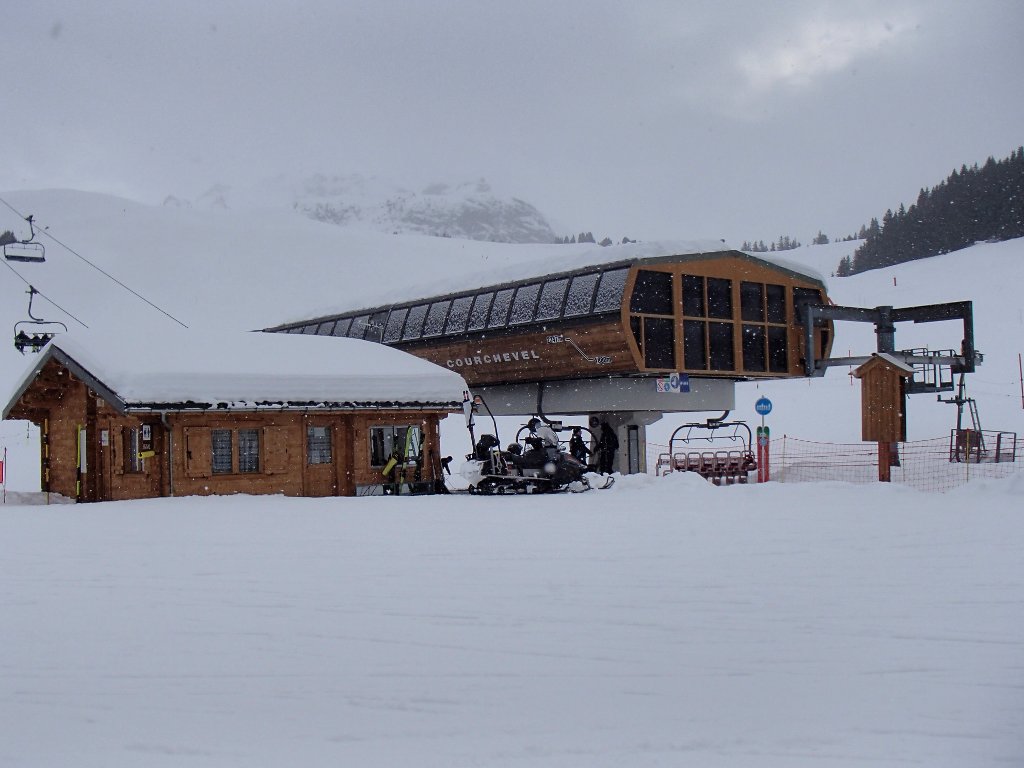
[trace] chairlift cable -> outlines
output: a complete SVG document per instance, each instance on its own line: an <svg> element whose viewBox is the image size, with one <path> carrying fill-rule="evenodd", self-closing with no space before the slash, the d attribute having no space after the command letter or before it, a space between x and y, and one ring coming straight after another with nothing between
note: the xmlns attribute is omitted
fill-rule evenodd
<svg viewBox="0 0 1024 768"><path fill-rule="evenodd" d="M188 326L165 310L146 298L69 246L48 232L44 227L38 233L43 234L94 269L151 307L155 309L184 328L188 328ZM0 196L0 202L17 215L24 219L26 219L20 212Z"/></svg>
<svg viewBox="0 0 1024 768"><path fill-rule="evenodd" d="M90 327L77 317L56 302L44 293L36 288L33 288L32 284L16 271L11 265L4 261L3 265L9 269L23 282L38 295L42 297L68 317L87 329Z"/></svg>

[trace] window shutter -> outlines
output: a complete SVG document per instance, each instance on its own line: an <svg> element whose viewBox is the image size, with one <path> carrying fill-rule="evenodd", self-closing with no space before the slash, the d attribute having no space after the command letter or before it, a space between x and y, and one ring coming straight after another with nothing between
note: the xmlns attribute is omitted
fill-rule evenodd
<svg viewBox="0 0 1024 768"><path fill-rule="evenodd" d="M268 426L263 428L263 473L268 474L283 474L289 471L291 460L292 445L291 441L295 439L296 429L280 426ZM301 448L301 441L295 444Z"/></svg>
<svg viewBox="0 0 1024 768"><path fill-rule="evenodd" d="M185 451L185 467L186 475L193 478L201 478L210 477L212 472L212 459L210 427L190 427L184 429Z"/></svg>

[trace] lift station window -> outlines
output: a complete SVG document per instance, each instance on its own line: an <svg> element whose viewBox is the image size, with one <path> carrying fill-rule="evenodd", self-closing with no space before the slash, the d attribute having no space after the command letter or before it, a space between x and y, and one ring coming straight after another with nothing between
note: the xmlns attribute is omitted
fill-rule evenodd
<svg viewBox="0 0 1024 768"><path fill-rule="evenodd" d="M493 292L487 292L476 296L473 303L467 328L468 331L474 331L483 329L486 327L492 301L494 296Z"/></svg>
<svg viewBox="0 0 1024 768"><path fill-rule="evenodd" d="M702 320L683 320L684 367L689 370L707 370L706 336L707 330L707 324Z"/></svg>
<svg viewBox="0 0 1024 768"><path fill-rule="evenodd" d="M766 297L767 319L768 323L776 323L783 324L787 322L787 318L785 296L785 286L769 284L766 287Z"/></svg>
<svg viewBox="0 0 1024 768"><path fill-rule="evenodd" d="M709 322L708 327L708 343L710 353L709 366L710 370L725 371L736 370L733 337L733 324L724 322Z"/></svg>
<svg viewBox="0 0 1024 768"><path fill-rule="evenodd" d="M539 283L521 286L517 289L508 322L512 325L526 324L533 321L537 302L541 287Z"/></svg>
<svg viewBox="0 0 1024 768"><path fill-rule="evenodd" d="M420 338L422 331L428 308L427 304L421 304L410 308L404 327L402 338L404 340Z"/></svg>
<svg viewBox="0 0 1024 768"><path fill-rule="evenodd" d="M700 276L682 275L682 292L683 312L684 316L699 317L706 317L704 282L704 278Z"/></svg>
<svg viewBox="0 0 1024 768"><path fill-rule="evenodd" d="M564 316L573 317L590 313L596 287L600 276L599 272L575 276L572 280L566 301Z"/></svg>
<svg viewBox="0 0 1024 768"><path fill-rule="evenodd" d="M364 338L370 341L381 342L386 325L389 313L386 311L381 311L372 315L368 322L367 329Z"/></svg>
<svg viewBox="0 0 1024 768"><path fill-rule="evenodd" d="M630 302L630 311L636 313L666 315L673 315L672 289L673 273L647 270L638 270Z"/></svg>
<svg viewBox="0 0 1024 768"><path fill-rule="evenodd" d="M514 289L504 289L496 292L487 324L489 328L503 327L507 324L509 311L511 305Z"/></svg>
<svg viewBox="0 0 1024 768"><path fill-rule="evenodd" d="M366 327L369 320L369 315L363 315L353 319L349 330L348 335L351 338L363 339L366 331Z"/></svg>
<svg viewBox="0 0 1024 768"><path fill-rule="evenodd" d="M708 277L707 282L707 315L711 317L731 320L733 316L732 301L732 281L728 279Z"/></svg>
<svg viewBox="0 0 1024 768"><path fill-rule="evenodd" d="M352 322L351 318L344 318L337 321L333 334L333 335L338 337L347 336L349 330Z"/></svg>
<svg viewBox="0 0 1024 768"><path fill-rule="evenodd" d="M594 313L618 310L622 305L622 297L628 272L626 268L606 272L602 274L595 299L593 310Z"/></svg>
<svg viewBox="0 0 1024 768"><path fill-rule="evenodd" d="M630 299L631 327L647 369L675 370L675 318L673 312L673 273L639 269Z"/></svg>
<svg viewBox="0 0 1024 768"><path fill-rule="evenodd" d="M736 363L733 316L732 283L731 279L686 275L682 275L684 367L689 370L734 371ZM729 322L711 322L720 319Z"/></svg>
<svg viewBox="0 0 1024 768"><path fill-rule="evenodd" d="M466 329L471 307L474 300L474 296L466 296L453 299L444 331L445 334L452 334L463 333Z"/></svg>
<svg viewBox="0 0 1024 768"><path fill-rule="evenodd" d="M423 338L437 336L442 334L449 309L451 304L451 300L445 300L431 303L423 329Z"/></svg>
<svg viewBox="0 0 1024 768"><path fill-rule="evenodd" d="M740 285L741 317L743 321L763 322L765 318L764 299L764 284L742 281Z"/></svg>
<svg viewBox="0 0 1024 768"><path fill-rule="evenodd" d="M333 320L327 321L320 324L316 332L316 335L327 336L332 335L337 321Z"/></svg>
<svg viewBox="0 0 1024 768"><path fill-rule="evenodd" d="M569 282L568 278L555 279L545 283L538 304L536 315L536 320L558 319L562 312L562 308Z"/></svg>
<svg viewBox="0 0 1024 768"><path fill-rule="evenodd" d="M383 338L383 343L392 343L400 340L408 312L408 307L392 310L388 319Z"/></svg>

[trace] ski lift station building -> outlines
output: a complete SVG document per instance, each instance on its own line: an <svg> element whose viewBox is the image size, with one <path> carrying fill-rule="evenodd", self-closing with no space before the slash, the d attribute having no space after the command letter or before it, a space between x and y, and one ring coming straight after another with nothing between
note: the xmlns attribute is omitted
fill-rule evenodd
<svg viewBox="0 0 1024 768"><path fill-rule="evenodd" d="M811 334L805 333L802 308L808 304L829 304L823 277L801 265L733 250L716 241L709 243L637 243L575 251L565 257L506 265L499 273L515 277L496 284L478 280L473 287L440 295L411 296L406 300L351 309L263 329L268 332L356 338L393 346L461 374L495 415L557 414L593 416L617 429L623 451L616 466L620 471L644 471L645 427L666 413L732 410L735 406L734 386L737 381L806 377L807 338L812 339L814 361L829 357L833 335L832 321L818 320ZM466 285L474 284L471 276L454 276Z"/></svg>

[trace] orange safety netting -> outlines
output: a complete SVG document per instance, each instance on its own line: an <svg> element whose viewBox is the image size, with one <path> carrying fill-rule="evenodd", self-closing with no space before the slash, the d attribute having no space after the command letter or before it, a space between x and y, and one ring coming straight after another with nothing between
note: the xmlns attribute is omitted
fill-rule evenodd
<svg viewBox="0 0 1024 768"><path fill-rule="evenodd" d="M946 491L977 479L1007 477L1024 469L1024 462L1020 458L1024 445L1018 446L1014 433L983 432L963 435L897 443L890 467L890 481L929 491ZM787 436L770 440L770 481L786 483L832 481L861 483L878 482L879 445L869 442L844 444L809 441ZM648 459L666 454L667 446L648 444Z"/></svg>

